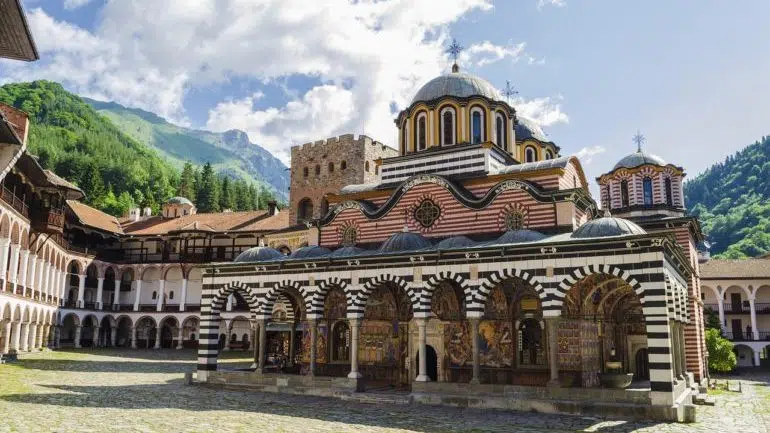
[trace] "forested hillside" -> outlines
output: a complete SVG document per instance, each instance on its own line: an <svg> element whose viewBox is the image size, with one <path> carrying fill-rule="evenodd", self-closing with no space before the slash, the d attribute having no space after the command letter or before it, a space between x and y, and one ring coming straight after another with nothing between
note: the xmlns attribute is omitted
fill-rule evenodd
<svg viewBox="0 0 770 433"><path fill-rule="evenodd" d="M99 114L79 97L66 91L57 82L37 81L30 83L8 84L0 87L0 101L25 111L30 115L31 126L28 141L28 152L39 157L42 165L81 187L87 195L86 203L120 217L133 205L150 206L157 212L161 203L170 197L181 193L194 201L200 212L217 211L223 208L246 210L264 206L271 197L270 193L242 180L236 181L216 175L209 164L202 168L189 164L185 167L184 176L180 176L180 171L159 156L156 151L123 133L108 119Z"/></svg>
<svg viewBox="0 0 770 433"><path fill-rule="evenodd" d="M686 204L691 213L700 217L703 228L712 247L712 254L722 258L740 258L756 256L770 251L770 136L763 139L730 156L723 162L716 164L697 177L685 183Z"/></svg>

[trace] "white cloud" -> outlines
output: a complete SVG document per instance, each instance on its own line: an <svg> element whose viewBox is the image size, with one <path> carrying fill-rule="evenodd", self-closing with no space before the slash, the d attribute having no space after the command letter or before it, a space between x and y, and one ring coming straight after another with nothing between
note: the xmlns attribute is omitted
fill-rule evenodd
<svg viewBox="0 0 770 433"><path fill-rule="evenodd" d="M460 64L471 64L480 67L508 58L516 61L523 55L526 44L523 42L515 45L509 46L496 45L489 41L483 41L483 42L472 45L462 52L459 57Z"/></svg>
<svg viewBox="0 0 770 433"><path fill-rule="evenodd" d="M568 123L569 119L568 115L562 111L561 104L554 102L552 98L548 97L542 97L529 100L520 99L512 102L518 113L523 116L531 119L541 126L549 126L558 123Z"/></svg>
<svg viewBox="0 0 770 433"><path fill-rule="evenodd" d="M584 164L590 164L592 161L594 156L604 153L606 150L603 146L597 145L589 147L584 147L575 154L580 160Z"/></svg>
<svg viewBox="0 0 770 433"><path fill-rule="evenodd" d="M86 5L92 1L93 0L65 0L64 3L64 8L70 10L79 8Z"/></svg>
<svg viewBox="0 0 770 433"><path fill-rule="evenodd" d="M566 1L564 0L538 0L537 5L537 7L539 10L546 6L562 7L566 6Z"/></svg>

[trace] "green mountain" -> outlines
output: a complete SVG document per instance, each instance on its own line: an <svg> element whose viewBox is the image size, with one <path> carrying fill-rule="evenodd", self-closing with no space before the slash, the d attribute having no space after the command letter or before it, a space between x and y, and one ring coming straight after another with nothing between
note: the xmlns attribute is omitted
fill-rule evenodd
<svg viewBox="0 0 770 433"><path fill-rule="evenodd" d="M770 137L763 137L761 140L730 156L723 162L714 165L684 185L685 201L692 214L699 216L705 233L712 246L711 253L721 258L736 258L753 257L770 252Z"/></svg>
<svg viewBox="0 0 770 433"><path fill-rule="evenodd" d="M122 131L141 143L145 143L157 150L161 155L173 165L180 168L188 161L198 164L209 162L218 173L266 186L278 197L283 200L288 199L289 176L286 166L265 149L250 142L246 134L239 130L232 130L221 133L184 128L170 123L155 114L139 109L129 108L113 102L103 102L82 98L101 114L107 117Z"/></svg>
<svg viewBox="0 0 770 433"><path fill-rule="evenodd" d="M28 152L37 156L42 165L81 187L86 194L86 203L120 217L133 205L150 206L157 212L160 204L170 197L184 192L193 200L200 201L200 197L207 197L206 203L196 203L200 212L217 211L225 207L235 210L250 210L265 206L271 195L268 190L242 180L232 180L226 175L216 175L208 164L202 168L187 164L183 174L154 149L122 132L110 119L101 115L81 98L65 90L60 84L47 81L7 84L0 87L0 101L29 113L31 125L28 140Z"/></svg>

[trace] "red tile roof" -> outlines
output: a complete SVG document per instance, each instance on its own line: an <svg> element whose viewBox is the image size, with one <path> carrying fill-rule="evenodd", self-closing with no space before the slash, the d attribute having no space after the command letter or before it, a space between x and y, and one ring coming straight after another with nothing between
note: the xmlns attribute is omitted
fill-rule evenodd
<svg viewBox="0 0 770 433"><path fill-rule="evenodd" d="M75 200L67 200L68 205L80 222L84 225L112 233L123 234L123 231L119 222L116 218L97 209L91 207L85 204Z"/></svg>
<svg viewBox="0 0 770 433"><path fill-rule="evenodd" d="M706 279L737 278L770 278L770 258L752 258L754 259L730 260L723 260L713 259L701 264L700 269L701 278Z"/></svg>
<svg viewBox="0 0 770 433"><path fill-rule="evenodd" d="M217 213L201 213L173 218L164 218L160 216L155 216L138 221L132 222L126 218L121 220L123 230L126 234L135 235L164 235L171 232L182 231L233 232L272 231L288 227L288 212L280 212L276 215L270 216L267 211L261 210L259 211L225 212Z"/></svg>

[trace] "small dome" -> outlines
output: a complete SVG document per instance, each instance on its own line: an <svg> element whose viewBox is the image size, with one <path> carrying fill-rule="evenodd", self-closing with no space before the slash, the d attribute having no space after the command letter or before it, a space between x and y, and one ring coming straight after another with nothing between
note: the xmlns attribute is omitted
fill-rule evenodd
<svg viewBox="0 0 770 433"><path fill-rule="evenodd" d="M478 243L465 236L455 236L453 237L447 238L439 242L436 247L443 250L446 249L461 248L474 246Z"/></svg>
<svg viewBox="0 0 770 433"><path fill-rule="evenodd" d="M339 248L332 252L330 256L336 258L356 256L361 254L367 251L365 249L353 246L349 246L345 247Z"/></svg>
<svg viewBox="0 0 770 433"><path fill-rule="evenodd" d="M633 222L625 219L613 217L603 217L586 222L571 234L571 238L593 238L613 236L638 235L646 234L646 231Z"/></svg>
<svg viewBox="0 0 770 433"><path fill-rule="evenodd" d="M297 249L288 258L295 259L300 259L321 257L326 256L331 254L331 250L327 248L318 246L308 246Z"/></svg>
<svg viewBox="0 0 770 433"><path fill-rule="evenodd" d="M620 168L634 168L643 165L648 164L662 166L666 165L666 162L658 156L640 151L634 153L624 157L614 166L613 170Z"/></svg>
<svg viewBox="0 0 770 433"><path fill-rule="evenodd" d="M247 250L238 255L233 262L240 263L259 262L279 259L285 256L279 251L270 247L258 246Z"/></svg>
<svg viewBox="0 0 770 433"><path fill-rule="evenodd" d="M166 202L166 204L171 204L188 205L193 206L193 203L188 199L184 197L178 196L177 196L169 198Z"/></svg>
<svg viewBox="0 0 770 433"><path fill-rule="evenodd" d="M496 240L492 243L497 244L510 244L539 241L547 237L545 234L532 230L526 229L518 229L516 230L508 230Z"/></svg>
<svg viewBox="0 0 770 433"><path fill-rule="evenodd" d="M537 140L543 142L551 142L551 141L538 124L534 120L520 116L518 116L518 121L515 127L515 134L517 142L529 139Z"/></svg>
<svg viewBox="0 0 770 433"><path fill-rule="evenodd" d="M453 72L448 74L439 76L429 81L421 87L412 100L412 104L421 101L429 101L437 99L444 96L451 96L461 98L465 98L473 96L482 96L494 101L502 101L503 99L500 94L494 86L486 80L470 74L458 72Z"/></svg>
<svg viewBox="0 0 770 433"><path fill-rule="evenodd" d="M378 250L381 253L386 253L404 251L411 251L424 249L432 246L431 242L420 234L405 231L393 234L382 244Z"/></svg>

